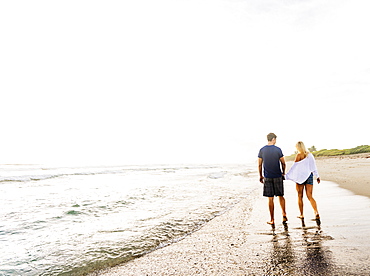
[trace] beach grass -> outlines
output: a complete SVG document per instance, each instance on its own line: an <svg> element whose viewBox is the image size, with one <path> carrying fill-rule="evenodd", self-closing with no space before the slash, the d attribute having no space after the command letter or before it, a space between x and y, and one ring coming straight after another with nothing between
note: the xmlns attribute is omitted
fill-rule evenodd
<svg viewBox="0 0 370 276"><path fill-rule="evenodd" d="M332 156L347 155L363 153L367 153L370 152L370 146L368 145L362 145L351 149L345 149L341 150L337 149L332 149L330 150L324 149L317 151L313 152L314 156Z"/></svg>
<svg viewBox="0 0 370 276"><path fill-rule="evenodd" d="M362 145L354 148L348 149L324 149L317 151L312 152L312 154L316 157L320 157L339 156L348 155L364 153L370 153L370 146L368 145ZM296 153L293 154L285 157L286 161L293 161L295 157Z"/></svg>

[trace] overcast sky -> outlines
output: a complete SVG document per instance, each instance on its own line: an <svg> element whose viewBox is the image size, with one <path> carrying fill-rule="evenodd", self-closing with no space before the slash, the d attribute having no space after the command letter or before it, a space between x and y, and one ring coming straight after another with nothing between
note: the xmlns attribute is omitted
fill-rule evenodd
<svg viewBox="0 0 370 276"><path fill-rule="evenodd" d="M370 42L368 35L370 1L353 0L313 1L223 0L47 1L0 1L0 68L1 110L0 163L91 164L198 163L250 162L256 160L259 148L266 144L266 134L274 131L278 137L278 144L286 155L293 154L295 143L300 140L319 149L348 148L370 143L368 122L370 90Z"/></svg>

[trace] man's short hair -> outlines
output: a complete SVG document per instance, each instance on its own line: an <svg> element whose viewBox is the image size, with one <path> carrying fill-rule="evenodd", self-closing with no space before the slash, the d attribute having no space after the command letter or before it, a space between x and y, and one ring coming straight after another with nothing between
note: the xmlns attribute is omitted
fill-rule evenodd
<svg viewBox="0 0 370 276"><path fill-rule="evenodd" d="M267 136L267 140L270 141L271 141L275 138L276 140L277 136L273 133L269 133Z"/></svg>

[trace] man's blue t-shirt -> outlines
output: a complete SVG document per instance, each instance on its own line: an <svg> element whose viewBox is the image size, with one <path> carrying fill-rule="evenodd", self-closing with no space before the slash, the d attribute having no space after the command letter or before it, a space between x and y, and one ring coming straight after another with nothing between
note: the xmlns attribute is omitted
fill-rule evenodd
<svg viewBox="0 0 370 276"><path fill-rule="evenodd" d="M275 178L282 177L282 172L280 166L280 158L284 156L280 148L274 145L267 145L262 148L261 148L259 152L258 157L263 159L263 163L264 175L265 178Z"/></svg>

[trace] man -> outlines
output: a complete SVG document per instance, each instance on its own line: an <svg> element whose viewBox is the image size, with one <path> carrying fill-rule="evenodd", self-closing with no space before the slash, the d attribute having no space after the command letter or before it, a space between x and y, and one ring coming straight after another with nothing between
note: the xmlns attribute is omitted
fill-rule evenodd
<svg viewBox="0 0 370 276"><path fill-rule="evenodd" d="M260 149L258 157L258 166L260 178L260 182L264 185L263 192L263 196L268 197L268 203L270 214L271 220L267 223L273 226L275 225L274 214L274 196L279 197L279 200L282 211L283 219L283 223L286 223L287 221L285 206L284 189L283 183L285 172L286 166L284 156L280 148L275 145L277 136L273 133L269 133L267 136L268 144ZM263 175L262 172L262 167L263 169Z"/></svg>

